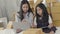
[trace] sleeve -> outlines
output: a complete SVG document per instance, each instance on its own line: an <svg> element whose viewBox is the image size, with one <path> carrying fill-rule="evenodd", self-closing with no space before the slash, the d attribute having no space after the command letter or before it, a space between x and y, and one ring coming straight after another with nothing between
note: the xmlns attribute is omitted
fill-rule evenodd
<svg viewBox="0 0 60 34"><path fill-rule="evenodd" d="M36 20L36 16L34 19L34 25L37 25Z"/></svg>
<svg viewBox="0 0 60 34"><path fill-rule="evenodd" d="M15 22L20 22L21 21L19 17L19 14L16 14L15 17Z"/></svg>
<svg viewBox="0 0 60 34"><path fill-rule="evenodd" d="M50 15L49 16L49 20L48 21L50 25L52 23L52 19Z"/></svg>
<svg viewBox="0 0 60 34"><path fill-rule="evenodd" d="M21 25L19 25L21 21L20 20L18 17L20 15L16 14L15 15L15 22L13 24L13 29L16 29L14 30L21 28L19 26Z"/></svg>
<svg viewBox="0 0 60 34"><path fill-rule="evenodd" d="M29 18L29 22L32 26L33 20L33 14L31 12Z"/></svg>

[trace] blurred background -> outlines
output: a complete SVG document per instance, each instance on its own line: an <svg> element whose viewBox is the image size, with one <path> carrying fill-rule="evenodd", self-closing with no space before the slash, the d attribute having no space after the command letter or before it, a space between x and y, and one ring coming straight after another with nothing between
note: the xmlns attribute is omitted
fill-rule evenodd
<svg viewBox="0 0 60 34"><path fill-rule="evenodd" d="M3 27L7 28L5 27L9 28L12 28L12 24L15 19L15 15L20 9L20 4L22 0L0 0L0 23L4 22L3 25L1 23L0 27L1 26L6 25ZM55 26L60 28L60 0L28 0L33 11L35 14L34 10L35 12L35 8L38 3L42 2L47 8L48 12L51 16L53 20L53 23Z"/></svg>

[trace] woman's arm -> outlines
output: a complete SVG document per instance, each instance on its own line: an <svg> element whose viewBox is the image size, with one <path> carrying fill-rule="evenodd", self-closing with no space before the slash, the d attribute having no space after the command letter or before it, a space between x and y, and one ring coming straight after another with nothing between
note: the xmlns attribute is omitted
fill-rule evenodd
<svg viewBox="0 0 60 34"><path fill-rule="evenodd" d="M19 25L21 21L19 17L19 14L15 14L15 23L13 23L13 29L15 29L17 33L21 32L23 30L21 29L20 29Z"/></svg>
<svg viewBox="0 0 60 34"><path fill-rule="evenodd" d="M49 20L48 21L50 25L52 22L53 22L51 16L49 14Z"/></svg>
<svg viewBox="0 0 60 34"><path fill-rule="evenodd" d="M53 27L53 22L51 16L49 14L49 21L48 19L49 25L48 26L49 28Z"/></svg>
<svg viewBox="0 0 60 34"><path fill-rule="evenodd" d="M34 21L34 25L36 25L37 27L36 18L35 16Z"/></svg>
<svg viewBox="0 0 60 34"><path fill-rule="evenodd" d="M34 20L34 27L37 27L36 18L35 16L33 22Z"/></svg>
<svg viewBox="0 0 60 34"><path fill-rule="evenodd" d="M35 28L37 27L36 19L35 15L33 18L33 22L32 27Z"/></svg>
<svg viewBox="0 0 60 34"><path fill-rule="evenodd" d="M19 22L20 21L19 16L19 14L15 14L15 22Z"/></svg>
<svg viewBox="0 0 60 34"><path fill-rule="evenodd" d="M34 25L33 19L34 15L31 13L30 12L29 18L29 22L31 25L32 28Z"/></svg>

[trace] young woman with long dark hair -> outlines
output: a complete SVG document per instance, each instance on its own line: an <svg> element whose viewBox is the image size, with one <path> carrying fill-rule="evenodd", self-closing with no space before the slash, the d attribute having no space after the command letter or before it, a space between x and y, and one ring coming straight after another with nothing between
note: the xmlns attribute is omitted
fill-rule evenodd
<svg viewBox="0 0 60 34"><path fill-rule="evenodd" d="M38 27L36 28L42 28L43 32L50 34L54 34L56 30L56 28L57 27L53 26L51 17L50 16L48 13L46 8L44 4L42 3L41 3L37 5L36 8L36 13L35 11L36 15L34 21L36 26Z"/></svg>
<svg viewBox="0 0 60 34"><path fill-rule="evenodd" d="M14 30L15 28L17 32L19 32L23 30L30 29L28 28L32 27L33 21L33 13L30 7L30 5L28 1L26 0L22 0L24 1L21 1L20 11L17 13L15 17L16 19L14 20L17 22L13 24Z"/></svg>

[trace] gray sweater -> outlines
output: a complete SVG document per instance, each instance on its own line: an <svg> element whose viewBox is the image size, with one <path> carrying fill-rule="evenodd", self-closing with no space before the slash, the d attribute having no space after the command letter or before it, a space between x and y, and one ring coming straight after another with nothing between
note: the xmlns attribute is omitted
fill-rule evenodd
<svg viewBox="0 0 60 34"><path fill-rule="evenodd" d="M30 28L33 22L33 15L34 14L30 13L28 18L28 13L26 13L26 16L25 14L24 19L28 22L23 22L23 24L20 18L19 19L19 14L16 14L15 17L15 23L13 23L13 27L16 31L16 29L20 29L25 30Z"/></svg>

